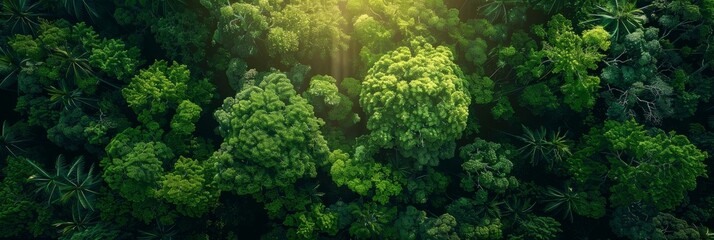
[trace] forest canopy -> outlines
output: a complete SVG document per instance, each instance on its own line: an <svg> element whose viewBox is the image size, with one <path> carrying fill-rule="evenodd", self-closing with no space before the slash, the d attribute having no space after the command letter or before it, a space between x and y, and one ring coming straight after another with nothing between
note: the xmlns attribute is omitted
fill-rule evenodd
<svg viewBox="0 0 714 240"><path fill-rule="evenodd" d="M0 226L0 239L506 239L511 240L586 239L714 239L714 183L711 179L714 147L714 0L132 0L2 0L0 11Z"/></svg>

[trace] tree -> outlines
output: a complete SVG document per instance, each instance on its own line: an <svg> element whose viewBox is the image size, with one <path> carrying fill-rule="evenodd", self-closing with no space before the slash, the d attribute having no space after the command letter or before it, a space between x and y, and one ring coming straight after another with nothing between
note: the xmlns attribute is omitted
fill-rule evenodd
<svg viewBox="0 0 714 240"><path fill-rule="evenodd" d="M38 237L46 233L52 217L52 210L42 203L35 202L35 198L32 194L33 190L31 186L27 183L27 179L35 173L35 169L29 164L30 160L20 157L8 157L3 160L2 177L0 184L0 222L6 227L0 228L0 237L7 238L26 238Z"/></svg>
<svg viewBox="0 0 714 240"><path fill-rule="evenodd" d="M636 2L617 0L607 0L605 5L596 6L594 13L587 14L592 18L589 20L582 23L598 26L603 26L606 30L610 32L611 36L616 40L641 28L648 21L643 9L647 7L637 8Z"/></svg>
<svg viewBox="0 0 714 240"><path fill-rule="evenodd" d="M394 36L394 31L390 29L382 23L371 16L366 14L363 14L355 19L353 25L355 31L354 36L358 42L362 43L362 47L360 51L360 56L365 66L370 66L376 62L382 54L394 48L394 44L392 40Z"/></svg>
<svg viewBox="0 0 714 240"><path fill-rule="evenodd" d="M17 157L20 153L25 151L22 146L21 143L29 141L29 139L25 139L22 133L17 131L17 128L22 127L22 123L18 123L11 125L8 124L7 121L3 121L2 127L0 130L0 150L5 153L0 156L4 157L10 155Z"/></svg>
<svg viewBox="0 0 714 240"><path fill-rule="evenodd" d="M279 11L275 11L271 13L271 27L267 37L268 52L271 56L280 57L282 62L288 64L292 64L301 59L308 59L312 57L318 57L323 59L332 53L336 53L347 48L347 41L350 37L341 29L346 23L341 14L333 14L341 12L338 7L337 0L329 0L317 2L301 0L292 2Z"/></svg>
<svg viewBox="0 0 714 240"><path fill-rule="evenodd" d="M385 204L389 201L389 198L399 195L403 189L400 183L402 179L395 175L391 168L373 160L371 157L363 156L366 155L364 147L357 147L355 157L350 158L349 154L344 153L340 150L333 151L330 155L329 159L332 164L330 171L333 181L339 186L345 185L351 190L363 196L371 196L374 201Z"/></svg>
<svg viewBox="0 0 714 240"><path fill-rule="evenodd" d="M179 12L171 12L160 18L156 19L151 19L149 25L156 41L162 49L166 50L166 55L172 60L191 65L192 71L196 67L205 62L207 58L206 50L211 36L209 31L212 27L201 21L197 13L189 10L184 10Z"/></svg>
<svg viewBox="0 0 714 240"><path fill-rule="evenodd" d="M460 151L460 156L465 162L461 165L467 175L461 178L461 187L468 191L473 191L483 189L497 193L503 193L508 189L517 186L518 182L514 176L509 176L514 163L507 159L511 156L509 150L502 149L500 144L490 142L480 139L475 139L473 143L462 147Z"/></svg>
<svg viewBox="0 0 714 240"><path fill-rule="evenodd" d="M515 22L521 22L525 20L525 9L526 1L520 0L490 0L478 8L479 11L492 22L502 22L506 23Z"/></svg>
<svg viewBox="0 0 714 240"><path fill-rule="evenodd" d="M501 210L498 208L504 203L493 196L489 196L487 191L483 190L476 191L473 198L460 198L455 200L446 207L447 212L455 218L458 224L456 230L460 236L469 239L503 239L504 227L501 221Z"/></svg>
<svg viewBox="0 0 714 240"><path fill-rule="evenodd" d="M697 178L706 175L704 160L708 154L698 149L683 135L678 135L673 132L668 133L655 129L648 131L641 125L631 120L625 122L607 121L602 128L594 128L584 137L582 146L568 159L567 164L570 172L576 180L582 183L591 180L599 183L604 176L613 183L610 187L610 201L613 206L626 206L631 203L641 201L652 204L659 210L673 209L684 199L686 192L695 188Z"/></svg>
<svg viewBox="0 0 714 240"><path fill-rule="evenodd" d="M179 135L187 136L192 134L196 128L195 124L198 120L201 115L202 110L201 107L188 100L184 100L177 106L175 114L171 120L170 124L172 131Z"/></svg>
<svg viewBox="0 0 714 240"><path fill-rule="evenodd" d="M396 148L403 156L417 158L414 167L419 169L423 166L437 166L438 160L453 156L454 140L459 137L466 126L470 98L464 83L463 75L457 65L453 63L451 51L444 47L434 47L430 44L416 40L408 47L401 47L380 58L369 71L362 85L360 96L360 104L368 116L367 127L370 131L369 135L376 145L385 148Z"/></svg>
<svg viewBox="0 0 714 240"><path fill-rule="evenodd" d="M456 219L452 216L447 213L442 215L435 219L429 219L426 224L427 226L426 235L431 239L438 239L443 240L441 239L454 240L459 239L458 235L454 232L454 228L455 228L457 224Z"/></svg>
<svg viewBox="0 0 714 240"><path fill-rule="evenodd" d="M523 146L518 149L519 153L530 160L531 165L536 166L544 162L548 170L554 169L555 164L562 161L572 154L571 150L571 142L566 137L566 133L561 135L560 130L548 132L542 125L539 129L533 130L523 125L522 124L523 134L515 137L522 142Z"/></svg>
<svg viewBox="0 0 714 240"><path fill-rule="evenodd" d="M379 236L387 236L392 235L388 225L396 218L397 210L396 208L377 204L373 202L369 202L364 204L351 203L348 207L353 218L354 222L350 225L349 230L350 236L363 239Z"/></svg>
<svg viewBox="0 0 714 240"><path fill-rule="evenodd" d="M291 239L313 239L317 238L319 232L324 232L330 235L334 235L338 232L337 225L338 214L326 208L321 204L315 204L317 205L312 205L309 211L301 212L287 216L284 223L285 225L295 227L292 229L288 230L287 236Z"/></svg>
<svg viewBox="0 0 714 240"><path fill-rule="evenodd" d="M134 74L141 63L139 59L139 50L135 47L127 48L122 40L112 39L105 39L92 50L89 59L89 64L110 76L122 81L126 81Z"/></svg>
<svg viewBox="0 0 714 240"><path fill-rule="evenodd" d="M133 133L135 130L129 129L117 136L107 147L107 158L103 159L101 163L104 169L103 178L109 187L118 191L121 196L132 202L141 202L147 199L154 197L159 186L161 178L164 174L164 170L162 167L163 162L170 160L174 157L173 153L169 147L160 142L147 142L129 143L129 146L117 146L124 143L121 141L124 137L119 135ZM117 148L125 148L120 150Z"/></svg>
<svg viewBox="0 0 714 240"><path fill-rule="evenodd" d="M34 169L36 174L29 177L29 180L35 183L37 187L37 192L44 192L47 196L48 204L74 202L73 209L84 209L93 210L94 197L98 194L96 187L100 184L100 180L93 174L94 166L92 165L89 170L85 173L83 157L78 157L69 167L65 164L63 155L59 155L56 160L54 173L47 172L41 166L34 162L27 159L26 160Z"/></svg>
<svg viewBox="0 0 714 240"><path fill-rule="evenodd" d="M268 18L261 13L261 7L247 3L232 3L234 4L220 7L218 22L218 27L213 34L213 43L220 43L232 53L242 57L247 57L256 54L258 50L257 42L267 33L269 24Z"/></svg>
<svg viewBox="0 0 714 240"><path fill-rule="evenodd" d="M364 0L351 0L347 2L347 9L349 13L353 13L357 15L368 14L383 21L393 31L395 36L402 35L404 40L420 36L428 38L433 38L448 32L456 27L459 22L458 15L458 10L448 8L444 2L439 0L422 0L414 1L400 0L389 2L379 2Z"/></svg>
<svg viewBox="0 0 714 240"><path fill-rule="evenodd" d="M289 80L284 74L274 73L264 77L260 85L247 87L233 98L227 98L222 107L215 112L216 119L219 123L219 131L224 140L219 150L214 153L209 160L215 168L216 173L215 182L221 189L234 191L239 194L250 194L257 193L264 189L289 186L302 177L316 177L316 168L326 163L329 152L327 144L319 130L323 122L314 116L313 107L303 98L298 95Z"/></svg>
<svg viewBox="0 0 714 240"><path fill-rule="evenodd" d="M8 0L3 2L2 8L0 12L0 22L2 22L4 26L8 27L11 33L24 34L34 34L39 25L38 22L38 17L42 15L42 13L38 12L40 6L40 2L31 3L33 2L30 0Z"/></svg>
<svg viewBox="0 0 714 240"><path fill-rule="evenodd" d="M411 239L409 240L419 239L423 238L425 230L424 227L427 219L426 212L419 210L413 206L409 205L411 206L407 206L405 211L400 211L399 216L394 223L394 227L397 232L396 236L400 239Z"/></svg>
<svg viewBox="0 0 714 240"><path fill-rule="evenodd" d="M573 213L583 216L594 218L600 218L605 215L605 198L601 196L599 192L594 190L590 191L582 191L566 185L565 189L560 189L548 186L543 192L543 202L546 204L544 210L548 212L558 211L565 218L573 222Z"/></svg>
<svg viewBox="0 0 714 240"><path fill-rule="evenodd" d="M337 84L337 80L330 76L322 75L313 76L310 80L309 88L302 95L316 108L314 112L318 113L327 120L332 121L340 121L345 123L345 125L350 125L356 123L360 119L358 115L352 111L353 103L351 99L346 95L340 92Z"/></svg>
<svg viewBox="0 0 714 240"><path fill-rule="evenodd" d="M605 55L599 52L609 50L610 44L610 34L600 26L584 31L579 35L574 32L571 21L559 14L552 17L547 26L547 30L540 26L533 27L535 34L544 39L542 49L531 53L525 64L517 67L518 77L523 78L530 78L541 79L549 76L554 79L548 81L549 85L556 85L564 96L564 101L572 109L579 112L592 107L595 102L595 97L600 81L599 77L590 75L588 71L598 69L597 63L601 61Z"/></svg>
<svg viewBox="0 0 714 240"><path fill-rule="evenodd" d="M195 80L191 78L190 73L186 65L182 65L175 62L170 66L164 61L157 61L147 69L141 70L139 74L133 77L128 85L122 89L122 93L128 104L137 114L139 120L143 123L148 124L152 122L156 122L160 124L166 124L166 115L170 109L177 109L185 99L199 106L208 104L213 96L214 88L206 79L200 80Z"/></svg>
<svg viewBox="0 0 714 240"><path fill-rule="evenodd" d="M161 187L156 194L170 203L176 204L178 212L188 216L198 217L205 213L217 203L218 191L210 183L205 169L200 162L192 159L181 156L174 165L174 170L161 177L160 183Z"/></svg>

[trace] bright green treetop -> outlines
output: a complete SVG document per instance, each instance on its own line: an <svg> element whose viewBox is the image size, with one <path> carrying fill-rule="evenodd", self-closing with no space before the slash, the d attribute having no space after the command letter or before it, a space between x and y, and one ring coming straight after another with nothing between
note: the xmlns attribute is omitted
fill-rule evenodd
<svg viewBox="0 0 714 240"><path fill-rule="evenodd" d="M157 61L147 69L139 71L141 72L132 78L130 83L121 91L128 104L138 115L138 119L144 123L157 122L161 123L165 122L165 115L169 109L176 109L184 100L188 100L196 104L203 105L207 104L213 96L213 86L206 80L197 80L191 79L190 72L186 66L175 62L170 66L164 61Z"/></svg>
<svg viewBox="0 0 714 240"><path fill-rule="evenodd" d="M397 148L403 156L416 158L415 167L420 168L425 165L436 166L439 160L453 156L455 145L454 140L458 138L466 127L468 115L468 107L471 101L460 68L454 63L451 51L445 47L434 47L430 44L419 41L412 41L410 46L399 48L387 54L374 64L363 82L360 97L360 104L368 116L367 127L371 132L370 137L378 146L386 148Z"/></svg>
<svg viewBox="0 0 714 240"><path fill-rule="evenodd" d="M323 122L314 116L313 107L303 98L297 94L289 80L284 74L274 73L265 77L259 86L251 86L238 93L235 98L227 98L221 108L214 113L219 125L219 131L224 139L220 149L210 159L216 167L217 174L215 180L223 190L233 190L239 194L251 194L266 189L291 185L299 178L316 176L316 167L326 162L329 151L326 143L319 129Z"/></svg>

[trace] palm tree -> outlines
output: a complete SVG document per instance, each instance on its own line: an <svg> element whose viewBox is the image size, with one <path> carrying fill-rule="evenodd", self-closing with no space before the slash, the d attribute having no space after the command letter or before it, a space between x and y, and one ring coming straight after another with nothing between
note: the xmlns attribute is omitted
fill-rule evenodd
<svg viewBox="0 0 714 240"><path fill-rule="evenodd" d="M28 179L34 182L37 186L36 192L44 192L48 198L48 204L74 202L78 208L94 210L93 205L94 196L99 193L95 190L100 183L100 179L94 175L94 166L92 165L86 173L84 170L84 164L83 157L78 157L70 166L66 165L63 156L59 155L55 162L55 169L53 173L48 172L31 160L26 161L34 168L37 173Z"/></svg>
<svg viewBox="0 0 714 240"><path fill-rule="evenodd" d="M94 106L91 102L96 100L82 97L82 93L79 89L69 90L64 84L59 88L52 86L46 89L50 97L50 101L54 107L56 105L61 105L64 109L68 109L72 107L78 107L82 104L94 108Z"/></svg>
<svg viewBox="0 0 714 240"><path fill-rule="evenodd" d="M173 239L173 238L177 233L178 232L174 229L174 225L166 226L162 224L157 219L156 223L156 227L155 227L149 231L145 231L141 230L138 232L140 232L142 236L137 238L139 239L144 240L151 240L155 239L168 240Z"/></svg>
<svg viewBox="0 0 714 240"><path fill-rule="evenodd" d="M566 137L566 133L561 134L560 130L555 131L548 134L545 128L541 126L539 129L534 131L524 126L521 126L524 132L522 136L514 136L523 142L524 146L518 149L519 152L530 159L531 164L535 166L539 164L541 160L546 162L549 169L553 167L555 161L560 161L572 154L570 150L570 141Z"/></svg>
<svg viewBox="0 0 714 240"><path fill-rule="evenodd" d="M573 0L534 0L535 5L544 10L549 14L551 14L555 13L559 11L567 5L567 3Z"/></svg>
<svg viewBox="0 0 714 240"><path fill-rule="evenodd" d="M647 18L643 10L649 6L637 8L635 1L610 0L605 6L596 6L594 13L588 14L592 19L582 22L585 24L600 25L610 32L614 39L619 39L620 35L625 35L633 32L637 29L642 27L647 20Z"/></svg>
<svg viewBox="0 0 714 240"><path fill-rule="evenodd" d="M37 11L40 2L32 3L28 0L4 0L2 4L2 9L0 12L0 22L4 26L8 26L11 33L20 34L30 34L34 35L39 25L37 18L43 15Z"/></svg>
<svg viewBox="0 0 714 240"><path fill-rule="evenodd" d="M17 156L16 151L24 151L24 149L19 146L20 143L30 141L27 139L17 139L16 135L12 131L11 127L8 125L7 121L3 121L2 128L0 131L0 147L15 157Z"/></svg>
<svg viewBox="0 0 714 240"><path fill-rule="evenodd" d="M22 69L22 61L20 61L16 55L9 51L4 48L0 47L0 76L2 76L2 79L0 79L0 89L6 90L10 90L10 87L17 83L18 79L18 75Z"/></svg>
<svg viewBox="0 0 714 240"><path fill-rule="evenodd" d="M59 222L52 225L55 227L60 228L59 234L66 235L72 232L81 231L89 227L94 224L94 220L96 217L93 211L85 211L79 208L72 207L72 221Z"/></svg>
<svg viewBox="0 0 714 240"><path fill-rule="evenodd" d="M69 14L78 19L82 19L89 16L89 20L93 20L92 21L100 16L96 8L97 4L92 0L60 0L61 5Z"/></svg>
<svg viewBox="0 0 714 240"><path fill-rule="evenodd" d="M515 222L519 222L525 220L532 211L535 204L531 199L524 199L516 197L511 197L502 205L503 207L502 216L506 216L512 218Z"/></svg>
<svg viewBox="0 0 714 240"><path fill-rule="evenodd" d="M78 79L92 76L94 75L87 59L86 56L89 52L84 52L78 55L73 52L75 51L67 51L63 49L58 48L54 48L52 51L52 56L58 58L62 64L62 68L65 69L65 78L73 77L74 79Z"/></svg>
<svg viewBox="0 0 714 240"><path fill-rule="evenodd" d="M486 17L492 22L496 22L502 19L504 23L509 21L509 11L516 6L523 4L525 4L523 0L491 0L486 3L477 9Z"/></svg>
<svg viewBox="0 0 714 240"><path fill-rule="evenodd" d="M556 211L562 213L564 217L568 219L572 222L573 220L573 212L577 207L578 201L580 201L582 197L578 193L574 192L572 188L568 186L563 190L548 186L543 193L544 198L542 202L546 203L545 211L548 212Z"/></svg>
<svg viewBox="0 0 714 240"><path fill-rule="evenodd" d="M52 57L57 58L61 63L61 68L64 70L66 79L74 79L76 84L79 79L94 78L116 89L119 89L119 87L95 75L89 63L89 61L86 56L90 53L83 51L69 51L62 49L58 48L54 48L52 51Z"/></svg>

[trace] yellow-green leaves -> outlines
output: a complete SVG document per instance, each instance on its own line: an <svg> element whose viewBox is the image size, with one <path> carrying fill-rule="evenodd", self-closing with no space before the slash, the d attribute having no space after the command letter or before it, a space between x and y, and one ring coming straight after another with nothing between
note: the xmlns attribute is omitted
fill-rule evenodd
<svg viewBox="0 0 714 240"><path fill-rule="evenodd" d="M207 104L212 97L214 88L207 80L195 80L191 79L190 72L186 65L182 65L175 62L170 66L164 61L157 61L147 69L141 70L139 74L133 77L129 85L122 89L122 93L128 104L138 115L139 120L144 123L148 123L154 121L159 123L164 122L163 118L168 109L176 109L182 101L188 100L196 104L203 105Z"/></svg>
<svg viewBox="0 0 714 240"><path fill-rule="evenodd" d="M358 159L352 158L347 154L340 150L336 150L330 154L330 161L332 164L330 171L333 180L338 186L342 186L346 185L349 189L363 196L372 196L374 201L386 204L390 198L399 195L402 191L402 187L399 183L401 179L396 176L389 167L377 162L375 162L371 159Z"/></svg>
<svg viewBox="0 0 714 240"><path fill-rule="evenodd" d="M471 101L460 68L452 62L453 56L450 50L445 47L434 47L430 44L414 40L409 47L401 47L383 56L369 71L362 85L360 103L368 116L367 128L371 131L370 136L379 147L389 148L396 147L402 155L417 159L413 166L420 168L425 165L436 166L439 160L453 156L454 142L465 128L468 115L468 107Z"/></svg>
<svg viewBox="0 0 714 240"><path fill-rule="evenodd" d="M327 144L319 130L323 122L314 116L313 109L304 98L298 96L288 78L284 74L274 73L265 77L259 86L253 86L245 89L232 98L226 99L222 107L214 113L219 125L219 131L224 138L221 148L210 158L217 170L216 182L222 189L234 191L239 194L253 194L265 189L290 186L302 177L316 177L316 167L326 162L328 151Z"/></svg>

